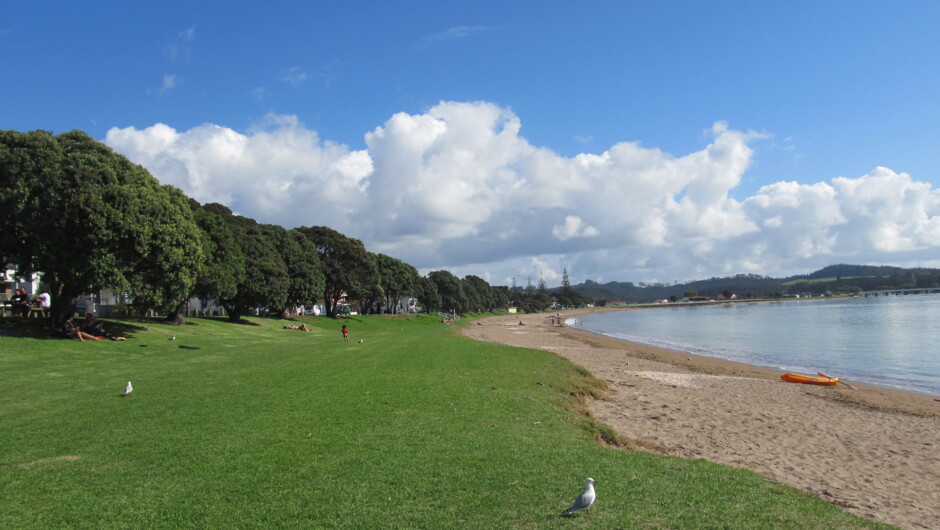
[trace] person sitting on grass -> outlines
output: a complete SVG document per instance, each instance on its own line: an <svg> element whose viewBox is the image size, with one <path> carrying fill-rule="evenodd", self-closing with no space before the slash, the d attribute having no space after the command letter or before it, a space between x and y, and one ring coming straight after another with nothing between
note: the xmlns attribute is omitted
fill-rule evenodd
<svg viewBox="0 0 940 530"><path fill-rule="evenodd" d="M86 313L84 324L82 327L82 331L90 335L97 337L110 339L114 341L122 341L127 340L123 337L117 337L106 331L103 327L102 323L96 319L92 313Z"/></svg>
<svg viewBox="0 0 940 530"><path fill-rule="evenodd" d="M77 324L73 322L74 315L69 315L62 324L60 335L63 338L70 338L79 340L84 343L86 339L93 340L103 340L105 337L98 337L87 333L81 330Z"/></svg>
<svg viewBox="0 0 940 530"><path fill-rule="evenodd" d="M313 331L304 324L299 325L301 326L290 324L284 326L285 329L296 330L305 331L303 332L308 332Z"/></svg>

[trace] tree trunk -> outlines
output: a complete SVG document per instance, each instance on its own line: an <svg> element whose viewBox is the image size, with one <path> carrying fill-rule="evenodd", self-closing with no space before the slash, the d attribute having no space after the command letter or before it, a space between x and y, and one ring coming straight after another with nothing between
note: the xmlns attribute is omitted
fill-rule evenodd
<svg viewBox="0 0 940 530"><path fill-rule="evenodd" d="M330 318L336 318L336 309L338 305L338 301L335 297L331 296L331 293L327 292L324 301L326 311L326 315Z"/></svg>
<svg viewBox="0 0 940 530"><path fill-rule="evenodd" d="M66 318L75 314L77 304L80 294L76 294L70 293L66 286L53 280L49 282L49 286L52 293L52 303L50 308L51 320L52 326L60 326Z"/></svg>
<svg viewBox="0 0 940 530"><path fill-rule="evenodd" d="M228 315L229 321L234 322L238 322L240 319L240 309L238 304L234 302L230 303L222 302L222 305Z"/></svg>
<svg viewBox="0 0 940 530"><path fill-rule="evenodd" d="M168 314L167 318L167 322L178 326L182 326L186 324L185 319L183 315L183 308L186 302L182 302L177 306Z"/></svg>

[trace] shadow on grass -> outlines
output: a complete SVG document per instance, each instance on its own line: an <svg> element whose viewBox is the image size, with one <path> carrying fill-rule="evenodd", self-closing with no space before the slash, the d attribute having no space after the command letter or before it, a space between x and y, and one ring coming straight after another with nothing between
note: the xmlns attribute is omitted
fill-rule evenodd
<svg viewBox="0 0 940 530"><path fill-rule="evenodd" d="M12 337L31 338L44 340L49 339L57 339L61 338L54 332L52 327L48 318L32 319L17 317L5 317L0 320L0 337Z"/></svg>
<svg viewBox="0 0 940 530"><path fill-rule="evenodd" d="M25 337L43 340L64 340L52 325L49 318L33 319L14 317L0 318L0 336L7 337ZM126 321L118 322L102 319L103 324L106 330L115 336L132 337L134 332L147 331L149 323L156 322L156 320L138 320L139 324L133 324ZM83 319L76 319L76 324L83 325Z"/></svg>
<svg viewBox="0 0 940 530"><path fill-rule="evenodd" d="M244 319L233 320L226 316L213 316L209 317L189 317L190 319L201 320L208 320L223 323L227 323L236 325L255 326L260 326L261 324ZM187 325L189 325L191 321L187 321ZM196 323L191 325L197 325Z"/></svg>

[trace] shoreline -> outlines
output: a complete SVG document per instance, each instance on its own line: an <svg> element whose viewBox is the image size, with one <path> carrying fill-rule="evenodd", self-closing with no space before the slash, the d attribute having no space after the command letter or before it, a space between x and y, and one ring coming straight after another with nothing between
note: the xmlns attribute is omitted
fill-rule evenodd
<svg viewBox="0 0 940 530"><path fill-rule="evenodd" d="M592 312L623 311L619 309L566 310L551 314L511 315L486 318L462 329L464 334L476 339L553 352L585 368L608 385L606 397L586 404L591 414L623 436L661 448L661 453L741 467L809 492L861 516L905 528L930 528L940 519L940 453L936 436L940 429L940 401L930 395L865 385L826 387L785 383L778 378L783 371L634 343L575 328L551 326L551 317L556 313L565 319Z"/></svg>
<svg viewBox="0 0 940 530"><path fill-rule="evenodd" d="M632 345L638 353L650 359L673 364L692 371L715 375L743 375L777 380L786 370L693 353L685 352L609 336L586 329L566 325L556 330L600 347L621 347L625 345ZM857 382L847 381L859 390L853 391L843 384L833 388L845 391L839 393L841 400L879 409L922 415L940 417L940 394L934 394ZM644 310L645 308L634 309L588 310L573 310L565 315L566 319L589 313L617 311Z"/></svg>

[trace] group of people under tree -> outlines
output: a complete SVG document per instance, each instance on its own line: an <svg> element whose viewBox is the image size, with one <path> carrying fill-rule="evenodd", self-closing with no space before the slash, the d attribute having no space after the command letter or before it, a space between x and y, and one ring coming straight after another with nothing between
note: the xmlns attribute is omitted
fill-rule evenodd
<svg viewBox="0 0 940 530"><path fill-rule="evenodd" d="M24 317L27 317L31 308L49 309L51 303L51 299L49 294L45 292L41 292L31 300L25 288L17 288L15 293L11 298L11 307L14 317L18 314Z"/></svg>

